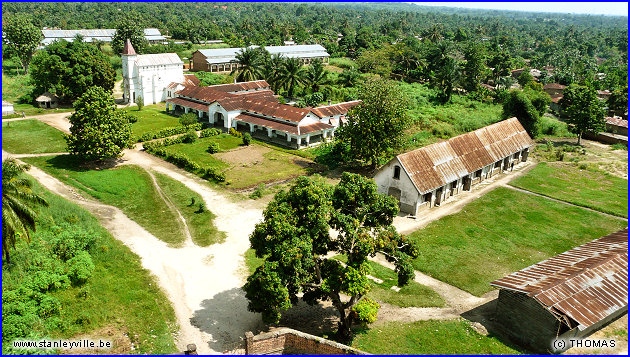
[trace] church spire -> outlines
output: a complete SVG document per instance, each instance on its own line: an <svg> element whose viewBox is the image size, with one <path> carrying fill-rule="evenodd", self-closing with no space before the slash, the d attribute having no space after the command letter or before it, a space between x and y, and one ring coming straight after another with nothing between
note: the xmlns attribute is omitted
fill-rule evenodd
<svg viewBox="0 0 630 357"><path fill-rule="evenodd" d="M137 54L134 49L129 39L127 39L123 49L122 55L135 55Z"/></svg>

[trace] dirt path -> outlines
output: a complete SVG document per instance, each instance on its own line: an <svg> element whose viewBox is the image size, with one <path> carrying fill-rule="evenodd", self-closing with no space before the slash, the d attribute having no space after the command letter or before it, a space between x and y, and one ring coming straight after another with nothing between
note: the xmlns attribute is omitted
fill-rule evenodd
<svg viewBox="0 0 630 357"><path fill-rule="evenodd" d="M426 226L428 224L445 216L459 212L467 204L481 197L490 191L500 186L505 185L514 179L525 174L535 166L535 162L529 161L520 163L514 166L513 170L493 177L485 180L478 184L473 186L471 192L463 192L442 202L441 206L432 208L424 211L414 219L406 216L396 216L393 223L399 233L404 234L408 234Z"/></svg>
<svg viewBox="0 0 630 357"><path fill-rule="evenodd" d="M53 156L65 155L69 155L69 153L67 152L63 152L61 153L48 153L28 154L11 154L11 157L16 158L21 158L34 157Z"/></svg>
<svg viewBox="0 0 630 357"><path fill-rule="evenodd" d="M191 234L189 228L185 219L177 207L173 203L168 196L164 194L156 179L154 174L149 170L144 169L148 173L157 192L161 198L165 203L171 212L178 216L179 224L182 236L185 236L184 247L190 247L195 245L193 242Z"/></svg>
<svg viewBox="0 0 630 357"><path fill-rule="evenodd" d="M60 130L65 133L70 133L70 123L67 118L73 113L71 112L62 112L60 113L46 114L42 115L32 116L28 116L24 118L7 119L3 119L2 122L18 121L19 120L35 119L39 120L47 124Z"/></svg>
<svg viewBox="0 0 630 357"><path fill-rule="evenodd" d="M513 186L507 184L503 184L500 186L506 187L513 190L540 197L553 201L580 208L586 210L604 215L613 218L619 219L626 220L626 218L597 210L583 206L578 205L562 200L554 198L541 194L521 188Z"/></svg>

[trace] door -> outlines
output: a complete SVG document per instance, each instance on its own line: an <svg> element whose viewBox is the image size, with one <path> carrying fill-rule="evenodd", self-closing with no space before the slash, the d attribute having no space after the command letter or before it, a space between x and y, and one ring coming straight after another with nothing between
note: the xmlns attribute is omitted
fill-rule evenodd
<svg viewBox="0 0 630 357"><path fill-rule="evenodd" d="M463 190L468 191L471 189L471 179L469 175L468 175L463 178Z"/></svg>
<svg viewBox="0 0 630 357"><path fill-rule="evenodd" d="M388 190L388 195L393 197L397 199L399 208L400 208L400 206L401 190L397 188L393 187L390 187Z"/></svg>

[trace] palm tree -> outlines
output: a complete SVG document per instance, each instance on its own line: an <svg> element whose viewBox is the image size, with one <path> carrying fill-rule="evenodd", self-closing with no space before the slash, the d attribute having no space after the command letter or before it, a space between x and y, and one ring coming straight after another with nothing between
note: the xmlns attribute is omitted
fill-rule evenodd
<svg viewBox="0 0 630 357"><path fill-rule="evenodd" d="M271 89L275 92L277 92L279 88L280 84L280 72L284 65L285 58L279 54L275 54L270 57L267 57L264 64L261 69L261 74L262 78L266 80L270 85Z"/></svg>
<svg viewBox="0 0 630 357"><path fill-rule="evenodd" d="M315 60L308 68L305 72L304 77L304 82L307 87L314 93L320 91L321 87L328 84L328 74L325 70L323 64L321 60Z"/></svg>
<svg viewBox="0 0 630 357"><path fill-rule="evenodd" d="M30 207L35 205L48 206L48 204L43 198L32 192L31 187L31 183L28 179L18 177L29 168L29 165L22 165L18 163L13 159L7 159L2 164L2 252L8 264L10 260L9 248L15 248L16 238L23 234L30 243L30 235L29 230L35 231L36 227L36 212Z"/></svg>
<svg viewBox="0 0 630 357"><path fill-rule="evenodd" d="M231 62L237 63L239 67L231 71L230 75L237 74L236 80L240 82L258 80L261 76L261 70L262 60L261 51L257 48L248 47L236 54L235 59Z"/></svg>
<svg viewBox="0 0 630 357"><path fill-rule="evenodd" d="M285 61L280 73L280 82L284 88L287 92L288 97L292 97L297 86L298 86L304 82L304 77L305 71L300 62L299 58L289 58Z"/></svg>
<svg viewBox="0 0 630 357"><path fill-rule="evenodd" d="M339 75L337 80L338 84L341 84L346 87L353 87L358 84L361 78L361 75L357 69L353 67L349 68L351 69L346 69L341 73Z"/></svg>

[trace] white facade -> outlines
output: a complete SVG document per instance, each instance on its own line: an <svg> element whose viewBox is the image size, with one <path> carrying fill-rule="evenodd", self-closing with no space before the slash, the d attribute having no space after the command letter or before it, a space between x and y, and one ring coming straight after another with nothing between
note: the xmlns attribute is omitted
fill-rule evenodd
<svg viewBox="0 0 630 357"><path fill-rule="evenodd" d="M167 88L171 83L184 83L183 67L183 63L175 53L167 53L165 54L150 54L146 55L128 54L122 54L123 88L123 98L125 102L130 102L134 103L138 97L142 97L145 105L158 103L163 101L170 97ZM171 95L175 90L170 90Z"/></svg>
<svg viewBox="0 0 630 357"><path fill-rule="evenodd" d="M9 102L3 100L2 103L2 116L14 114L15 113L13 104Z"/></svg>

